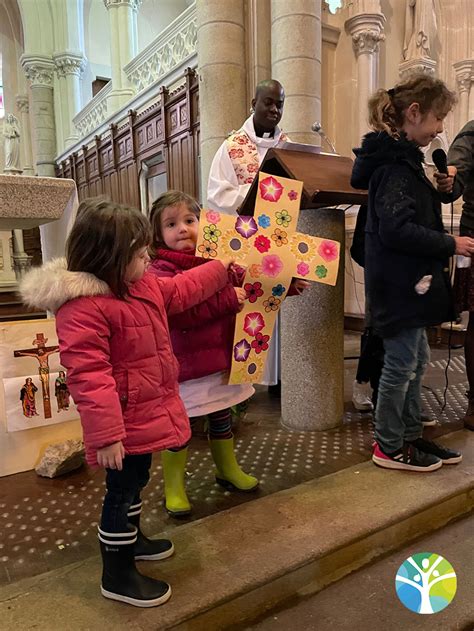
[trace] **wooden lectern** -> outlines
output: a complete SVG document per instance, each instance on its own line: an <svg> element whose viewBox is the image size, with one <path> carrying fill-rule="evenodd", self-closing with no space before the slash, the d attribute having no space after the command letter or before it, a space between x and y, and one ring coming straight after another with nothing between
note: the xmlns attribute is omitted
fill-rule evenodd
<svg viewBox="0 0 474 631"><path fill-rule="evenodd" d="M354 189L350 184L350 180L353 162L350 158L329 154L275 148L268 151L260 167L260 171L270 174L303 181L304 183L301 208L317 208L323 206L333 206L343 204L359 205L365 203L367 199L367 192ZM257 191L258 177L256 176L239 211L240 215L253 215ZM288 146L292 143L284 143Z"/></svg>
<svg viewBox="0 0 474 631"><path fill-rule="evenodd" d="M295 150L279 148L268 150L259 170L265 173L296 179L304 182L298 226L299 231L312 235L336 240L341 243L341 258L338 279L335 287L315 283L301 296L285 300L281 313L281 369L282 391L281 407L283 425L293 430L305 431L312 430L322 431L340 425L343 417L344 391L344 274L345 228L344 211L333 207L342 204L352 205L366 203L368 193L354 189L349 185L353 162L350 158L329 154L315 153L315 147L308 147L308 151L298 150L300 146L295 144ZM258 182L256 177L239 211L240 215L253 215Z"/></svg>

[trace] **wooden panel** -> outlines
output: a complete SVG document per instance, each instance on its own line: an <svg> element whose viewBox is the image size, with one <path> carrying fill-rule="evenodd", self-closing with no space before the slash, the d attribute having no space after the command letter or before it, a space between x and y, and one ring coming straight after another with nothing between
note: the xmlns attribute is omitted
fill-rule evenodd
<svg viewBox="0 0 474 631"><path fill-rule="evenodd" d="M139 174L144 161L153 163L153 158L161 153L166 156L166 167L169 186L183 190L196 197L198 190L199 105L197 76L188 68L185 73L185 85L170 96L166 88L161 88L153 105L139 114L131 110L127 121L120 128L113 124L102 137L96 137L94 146L84 147L71 161L70 157L57 166L57 177L70 177L76 181L80 199L101 195L106 195L115 201L140 207Z"/></svg>

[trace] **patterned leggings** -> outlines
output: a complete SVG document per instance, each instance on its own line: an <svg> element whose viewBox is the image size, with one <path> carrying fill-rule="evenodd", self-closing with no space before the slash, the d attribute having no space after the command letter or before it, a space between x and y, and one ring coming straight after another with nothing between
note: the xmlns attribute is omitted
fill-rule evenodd
<svg viewBox="0 0 474 631"><path fill-rule="evenodd" d="M207 415L208 421L209 438L212 440L223 440L232 438L231 412L230 408L226 408L226 409L214 412ZM190 418L191 427L192 429L198 417ZM172 449L169 451L179 451L187 447L186 446L179 449Z"/></svg>

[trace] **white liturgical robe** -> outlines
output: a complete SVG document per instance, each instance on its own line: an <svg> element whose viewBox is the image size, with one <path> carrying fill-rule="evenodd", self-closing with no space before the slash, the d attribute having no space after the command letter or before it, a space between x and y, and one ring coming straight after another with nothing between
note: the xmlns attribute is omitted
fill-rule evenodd
<svg viewBox="0 0 474 631"><path fill-rule="evenodd" d="M237 214L237 210L242 203L252 183L239 183L229 152L228 142L224 141L214 156L209 175L207 197L207 207L228 214ZM279 143L282 132L278 126L275 128L273 137L258 137L255 132L252 115L245 122L240 131L244 132L256 146L259 164L261 164L268 149L276 147Z"/></svg>

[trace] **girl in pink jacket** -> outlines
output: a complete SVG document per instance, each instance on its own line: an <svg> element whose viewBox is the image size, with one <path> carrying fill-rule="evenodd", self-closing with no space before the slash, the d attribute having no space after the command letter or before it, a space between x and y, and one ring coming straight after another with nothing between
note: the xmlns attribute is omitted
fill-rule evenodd
<svg viewBox="0 0 474 631"><path fill-rule="evenodd" d="M235 456L233 435L231 429L231 406L246 400L255 392L251 384L227 385L230 366L236 313L241 309L247 294L241 287L245 270L235 267L228 271L228 281L221 290L197 306L169 317L172 345L180 366L180 393L192 423L194 418L204 415L208 416L210 449L216 468L216 482L231 490L252 491L258 486L258 480L242 471ZM200 208L196 201L187 194L177 191L169 191L158 198L152 206L151 217L155 258L150 267L150 271L160 277L182 277L188 270L207 269L209 262L195 255L198 232ZM163 451L162 460L165 490L165 508L172 517L185 517L191 512L191 506L186 494L184 479L187 451L186 447Z"/></svg>
<svg viewBox="0 0 474 631"><path fill-rule="evenodd" d="M139 525L142 503L139 495L149 479L152 452L186 445L190 437L189 422L178 389L178 364L172 350L167 319L202 302L228 284L226 267L231 263L214 262L173 278L161 278L146 272L149 262L148 247L152 238L148 220L137 210L102 200L89 200L80 204L76 221L68 238L66 259L54 260L31 272L21 284L24 303L54 312L62 362L68 373L68 388L80 413L88 464L106 468L106 490L99 531L103 568L101 591L103 596L141 607L160 605L169 599L172 591L167 583L144 576L136 570L135 560L154 560L168 558L174 551L172 542L165 539L150 540L142 534Z"/></svg>

